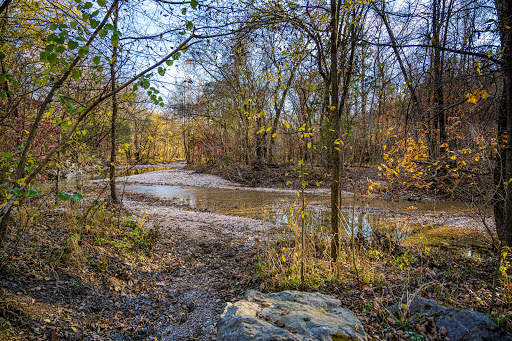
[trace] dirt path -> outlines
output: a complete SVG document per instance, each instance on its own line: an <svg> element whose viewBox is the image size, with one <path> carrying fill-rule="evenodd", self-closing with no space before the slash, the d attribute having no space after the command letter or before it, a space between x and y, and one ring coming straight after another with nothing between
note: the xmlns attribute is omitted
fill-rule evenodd
<svg viewBox="0 0 512 341"><path fill-rule="evenodd" d="M170 202L138 194L128 194L122 204L125 209L145 223L146 228L158 230L159 235L156 249L153 256L155 266L143 279L142 287L149 288L137 294L144 298L135 299L135 309L142 304L153 306L150 318L154 320L152 335L162 340L215 339L216 323L224 302L233 301L241 297L248 288L258 288L259 284L255 266L257 247L256 243L264 237L266 229L274 227L257 220L198 211L174 205ZM191 185L221 188L234 188L233 184L214 176L197 174L179 169L147 173L119 180L146 184Z"/></svg>
<svg viewBox="0 0 512 341"><path fill-rule="evenodd" d="M137 299L137 305L145 304L154 308L148 317L153 320L154 336L162 340L215 339L216 323L224 302L236 300L250 287L258 287L258 281L254 266L256 251L254 240L263 232L263 226L256 220L223 216L209 213L189 211L170 207L165 203L142 196L132 197L124 203L130 210L153 227L158 227L159 235L157 248L154 256L156 265L149 276L145 276L143 286L149 289L139 293L145 299Z"/></svg>

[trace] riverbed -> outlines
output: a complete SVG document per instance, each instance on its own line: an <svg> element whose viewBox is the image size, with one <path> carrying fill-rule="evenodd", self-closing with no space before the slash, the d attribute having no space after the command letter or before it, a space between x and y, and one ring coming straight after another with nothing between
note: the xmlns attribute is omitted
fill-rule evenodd
<svg viewBox="0 0 512 341"><path fill-rule="evenodd" d="M302 194L296 190L284 188L249 188L213 175L198 173L192 170L184 168L185 163L180 162L162 167L155 165L139 169L137 174L117 178L120 192L144 195L171 203L173 207L145 208L146 211L162 216L187 216L192 220L206 221L210 219L218 225L229 225L235 233L237 223L244 226L243 231L250 229L261 231L269 228L284 227L297 222L297 213L302 207ZM444 246L451 244L473 247L487 244L494 229L493 218L489 211L463 202L447 201L429 201L417 202L394 200L383 200L347 192L343 192L341 205L342 225L348 234L355 233L369 238L376 230L385 231L404 241L422 238ZM317 188L307 188L304 192L306 228L328 229L330 218L330 194L327 189ZM139 204L126 199L126 204L136 210ZM98 186L106 180L95 180Z"/></svg>

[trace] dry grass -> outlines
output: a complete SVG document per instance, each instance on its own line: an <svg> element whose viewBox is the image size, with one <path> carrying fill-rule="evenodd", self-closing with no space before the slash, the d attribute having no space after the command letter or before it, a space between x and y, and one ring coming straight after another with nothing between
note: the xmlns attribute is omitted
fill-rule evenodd
<svg viewBox="0 0 512 341"><path fill-rule="evenodd" d="M336 262L332 262L329 251L331 236L327 226L311 224L311 216L302 213L300 206L295 206L290 212L287 227L280 231L268 231L266 240L262 248L263 257L259 263L266 289L271 291L284 289L317 290L342 296L362 314L378 313L384 324L389 315L384 312L385 305L391 305L406 297L420 296L432 298L446 305L488 312L495 266L496 254L481 246L488 245L491 239L482 232L470 230L458 231L454 227L421 225L414 222L409 224L399 223L390 218L387 225L382 224L365 236L359 233L351 212L343 222L346 233ZM512 326L509 321L512 314L512 268L508 254L508 262L502 262L502 272L498 279L496 288L498 303L492 310L491 315L498 324L510 330ZM370 300L362 299L367 289L374 293ZM405 323L404 316L390 317L397 323ZM302 216L305 220L304 244L302 242ZM468 252L468 245L479 250ZM303 278L300 272L303 265Z"/></svg>

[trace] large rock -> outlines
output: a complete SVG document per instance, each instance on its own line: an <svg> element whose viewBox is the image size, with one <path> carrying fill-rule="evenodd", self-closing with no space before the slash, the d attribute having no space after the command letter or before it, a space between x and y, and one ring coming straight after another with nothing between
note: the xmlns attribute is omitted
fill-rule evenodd
<svg viewBox="0 0 512 341"><path fill-rule="evenodd" d="M433 317L438 330L444 327L446 330L446 336L452 341L491 341L495 340L512 341L512 335L497 325L485 314L478 312L453 308L439 305L435 301L418 297L403 301L387 309L392 313L404 316L420 314L425 314Z"/></svg>
<svg viewBox="0 0 512 341"><path fill-rule="evenodd" d="M308 293L296 291L286 291L270 294L264 294L254 290L249 290L242 301L227 304L219 320L217 334L218 340L273 340L299 340L303 341L314 340L355 341L366 340L364 329L361 323L350 310L342 307L340 301L333 297L316 293Z"/></svg>

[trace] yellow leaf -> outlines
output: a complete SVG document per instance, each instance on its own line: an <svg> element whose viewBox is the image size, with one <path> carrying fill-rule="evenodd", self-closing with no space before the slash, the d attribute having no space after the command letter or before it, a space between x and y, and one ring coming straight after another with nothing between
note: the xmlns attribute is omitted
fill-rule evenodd
<svg viewBox="0 0 512 341"><path fill-rule="evenodd" d="M458 158L454 155L450 157L451 160L455 160Z"/></svg>
<svg viewBox="0 0 512 341"><path fill-rule="evenodd" d="M486 90L482 90L481 92L481 96L483 100L487 99L489 96L488 91Z"/></svg>
<svg viewBox="0 0 512 341"><path fill-rule="evenodd" d="M469 94L466 94L467 99L468 97L468 102L471 103L476 104L478 101L478 97L471 93L467 93Z"/></svg>
<svg viewBox="0 0 512 341"><path fill-rule="evenodd" d="M278 133L274 133L273 135L272 133L272 138L275 138L277 134Z"/></svg>
<svg viewBox="0 0 512 341"><path fill-rule="evenodd" d="M269 132L272 128L273 127L268 127L266 130L266 132Z"/></svg>
<svg viewBox="0 0 512 341"><path fill-rule="evenodd" d="M312 145L311 142L308 142L307 144L307 148L310 149Z"/></svg>
<svg viewBox="0 0 512 341"><path fill-rule="evenodd" d="M287 127L289 129L290 128L290 124L287 122L285 122L286 129Z"/></svg>

